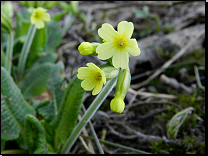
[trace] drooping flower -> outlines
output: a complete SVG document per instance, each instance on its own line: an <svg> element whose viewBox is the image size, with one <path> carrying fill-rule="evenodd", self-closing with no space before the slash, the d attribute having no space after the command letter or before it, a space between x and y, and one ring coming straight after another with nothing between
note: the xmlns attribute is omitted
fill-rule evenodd
<svg viewBox="0 0 208 156"><path fill-rule="evenodd" d="M45 26L44 20L46 22L50 21L50 14L46 12L47 10L43 8L39 7L38 8L34 10L30 18L31 23L35 25L37 25L35 26L39 29L46 27Z"/></svg>
<svg viewBox="0 0 208 156"><path fill-rule="evenodd" d="M111 101L110 106L111 110L115 112L122 113L125 107L124 99L130 84L130 73L129 69L125 69L119 74L116 86L116 90L114 99L112 100Z"/></svg>
<svg viewBox="0 0 208 156"><path fill-rule="evenodd" d="M121 97L117 96L115 96L114 99L111 100L110 106L111 110L115 112L122 113L125 107L125 105L124 101Z"/></svg>
<svg viewBox="0 0 208 156"><path fill-rule="evenodd" d="M110 24L106 23L102 25L102 27L98 29L98 34L105 42L100 45L96 48L96 53L98 53L98 58L102 60L104 60L108 59L112 57L112 62L114 67L117 68L128 69L129 55L130 54L134 56L138 56L140 53L136 39L131 39L132 34L134 29L134 26L132 22L123 21L118 24L118 31L115 31L114 29Z"/></svg>
<svg viewBox="0 0 208 156"><path fill-rule="evenodd" d="M84 80L81 82L81 86L84 90L89 91L93 89L92 95L96 95L101 91L103 84L106 84L106 79L105 74L99 67L92 63L87 63L86 65L89 67L82 67L78 69L78 72L77 77L82 80Z"/></svg>

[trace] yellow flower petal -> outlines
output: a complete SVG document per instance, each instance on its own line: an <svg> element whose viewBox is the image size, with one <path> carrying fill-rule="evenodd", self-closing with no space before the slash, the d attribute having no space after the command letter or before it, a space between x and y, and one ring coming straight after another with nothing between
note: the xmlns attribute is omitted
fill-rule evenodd
<svg viewBox="0 0 208 156"><path fill-rule="evenodd" d="M42 18L45 22L49 22L50 20L50 14L48 13L44 13L42 17Z"/></svg>
<svg viewBox="0 0 208 156"><path fill-rule="evenodd" d="M41 11L40 12L44 13L48 10L41 7L39 7L35 10Z"/></svg>
<svg viewBox="0 0 208 156"><path fill-rule="evenodd" d="M101 72L103 76L102 75L102 79L104 86L106 83L106 81L105 72L101 70Z"/></svg>
<svg viewBox="0 0 208 156"><path fill-rule="evenodd" d="M123 51L119 52L116 52L113 57L112 62L114 67L117 68L122 67L120 68L124 69L128 68L128 63L129 57L127 52Z"/></svg>
<svg viewBox="0 0 208 156"><path fill-rule="evenodd" d="M131 55L136 56L140 55L140 48L139 50L138 45L136 39L131 39L129 40L128 41L128 46L126 47L126 51L131 54Z"/></svg>
<svg viewBox="0 0 208 156"><path fill-rule="evenodd" d="M93 69L95 71L100 71L100 68L95 65L96 64L90 63L85 64L91 69Z"/></svg>
<svg viewBox="0 0 208 156"><path fill-rule="evenodd" d="M78 72L77 77L80 79L85 79L93 76L90 76L93 74L93 70L86 67L82 67L78 69Z"/></svg>
<svg viewBox="0 0 208 156"><path fill-rule="evenodd" d="M98 29L98 35L103 39L107 41L113 41L115 37L119 36L118 35L118 32L114 30L114 29L110 24L106 23L102 25L102 27Z"/></svg>
<svg viewBox="0 0 208 156"><path fill-rule="evenodd" d="M45 24L42 20L36 20L35 24L38 29L44 28Z"/></svg>
<svg viewBox="0 0 208 156"><path fill-rule="evenodd" d="M119 23L118 26L118 31L119 35L123 35L127 38L131 38L132 34L133 34L134 26L132 22L123 21Z"/></svg>
<svg viewBox="0 0 208 156"><path fill-rule="evenodd" d="M96 95L101 91L102 87L102 83L101 83L97 85L94 89L92 93L92 95Z"/></svg>
<svg viewBox="0 0 208 156"><path fill-rule="evenodd" d="M113 56L116 51L115 48L114 48L112 43L108 42L107 42L105 43L104 43L100 45L96 48L96 53L98 53L98 56L96 56L100 59L104 60L108 59Z"/></svg>
<svg viewBox="0 0 208 156"><path fill-rule="evenodd" d="M82 80L83 79L84 79L82 83L81 84L82 88L88 91L93 89L94 87L93 93L91 94L95 95L99 93L102 87L102 85L106 83L106 77L104 71L102 71L99 67L92 63L87 63L87 66L89 67L82 67L78 69L78 72L77 77Z"/></svg>
<svg viewBox="0 0 208 156"><path fill-rule="evenodd" d="M81 87L85 89L87 91L88 91L92 90L95 86L95 85L94 81L93 81L89 79L85 79L85 80L81 82Z"/></svg>
<svg viewBox="0 0 208 156"><path fill-rule="evenodd" d="M30 22L33 24L35 24L37 20L33 17L35 16L31 16L30 18Z"/></svg>

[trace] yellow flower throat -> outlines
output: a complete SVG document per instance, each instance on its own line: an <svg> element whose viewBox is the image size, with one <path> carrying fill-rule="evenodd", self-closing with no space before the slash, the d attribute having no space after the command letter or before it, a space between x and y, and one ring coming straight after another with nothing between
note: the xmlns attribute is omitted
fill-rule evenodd
<svg viewBox="0 0 208 156"><path fill-rule="evenodd" d="M95 77L95 78L96 81L100 81L102 78L102 76L100 72L98 72Z"/></svg>
<svg viewBox="0 0 208 156"><path fill-rule="evenodd" d="M125 39L120 37L121 38L116 39L115 42L114 42L117 48L122 49L126 46L126 40Z"/></svg>
<svg viewBox="0 0 208 156"><path fill-rule="evenodd" d="M35 18L37 19L41 19L42 15L41 12L37 11L35 13Z"/></svg>

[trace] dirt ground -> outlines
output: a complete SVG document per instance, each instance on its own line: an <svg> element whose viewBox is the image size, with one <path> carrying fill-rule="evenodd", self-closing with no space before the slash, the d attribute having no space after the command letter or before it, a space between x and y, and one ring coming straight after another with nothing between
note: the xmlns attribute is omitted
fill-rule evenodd
<svg viewBox="0 0 208 156"><path fill-rule="evenodd" d="M63 39L61 45L57 49L56 53L59 55L59 59L64 61L65 67L65 75L68 81L77 73L77 69L84 66L89 62L94 62L97 66L101 63L94 57L80 55L77 48L82 41L95 42L101 41L97 34L97 31L103 23L109 23L116 29L118 23L123 20L134 22L134 29L133 38L137 39L139 47L141 50L141 55L134 58L130 56L130 66L132 77L130 89L125 98L126 107L123 113L115 113L110 110L110 102L115 92L115 88L111 93L91 120L95 130L99 138L108 141L151 153L159 154L163 153L172 154L186 154L190 153L197 154L204 153L205 149L205 93L203 89L205 85L204 55L205 39L204 31L205 27L205 2L193 1L194 2L164 1L159 2L149 1L114 1L110 2L104 1L80 1L78 11L85 15L85 22L81 21L80 17L76 17ZM192 106L195 110L190 112L186 120L182 125L179 130L176 138L168 138L167 133L167 122L178 112ZM112 146L106 144L102 144L105 153L112 154L126 154L137 153ZM83 154L88 153L82 144L78 139L70 152L76 154ZM85 140L93 153L99 153L95 143L86 138ZM88 93L84 102L86 109L91 103L95 97ZM13 2L15 13L24 7L17 2ZM61 10L60 6L56 6L48 11L52 15ZM62 26L70 19L71 15L67 15L60 21ZM82 135L87 135L91 136L88 125ZM175 78L177 82L167 83L171 78ZM202 87L199 87L198 80L202 82ZM183 55L174 58L179 52ZM195 75L198 69L199 78ZM160 77L163 73L166 77ZM171 64L166 64L169 60ZM164 66L163 70L160 68Z"/></svg>

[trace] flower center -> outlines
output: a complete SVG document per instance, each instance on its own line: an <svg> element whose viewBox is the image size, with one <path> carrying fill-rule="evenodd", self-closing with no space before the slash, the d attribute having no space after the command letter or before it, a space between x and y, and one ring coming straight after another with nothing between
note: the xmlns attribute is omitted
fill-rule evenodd
<svg viewBox="0 0 208 156"><path fill-rule="evenodd" d="M122 38L118 38L115 43L117 48L122 49L126 46L126 40Z"/></svg>
<svg viewBox="0 0 208 156"><path fill-rule="evenodd" d="M102 77L101 73L98 72L95 77L96 81L100 81L102 78Z"/></svg>
<svg viewBox="0 0 208 156"><path fill-rule="evenodd" d="M35 13L35 17L36 19L40 19L42 16L41 12L37 11Z"/></svg>

